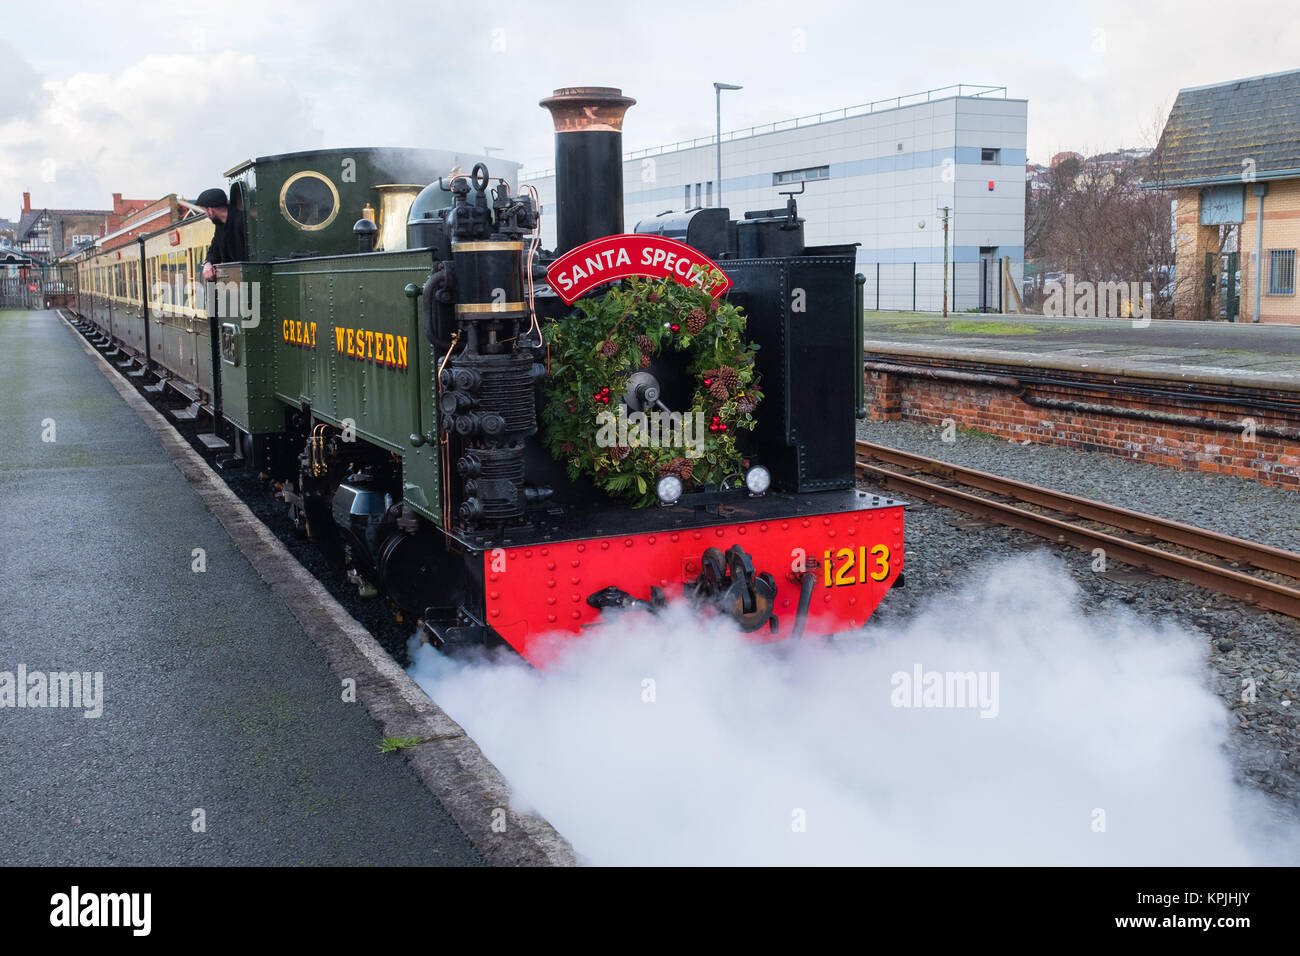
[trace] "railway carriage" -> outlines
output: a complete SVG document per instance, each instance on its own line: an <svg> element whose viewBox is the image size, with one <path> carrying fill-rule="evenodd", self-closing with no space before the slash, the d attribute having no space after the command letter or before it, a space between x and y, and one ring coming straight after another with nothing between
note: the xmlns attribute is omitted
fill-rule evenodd
<svg viewBox="0 0 1300 956"><path fill-rule="evenodd" d="M211 229L199 218L142 240L137 261L105 253L80 263L79 313L166 386L186 393L213 420L209 445L227 448L217 463L256 469L274 482L294 521L360 588L417 617L435 645L506 644L534 663L544 663L563 639L631 608L655 612L671 599L687 598L728 616L760 640L857 628L902 578L902 505L855 489L854 395L861 386L861 300L853 246L807 246L795 201L733 220L726 209L699 209L657 218L623 232L621 118L633 101L607 88L573 88L543 100L556 128L558 247L538 250L539 205L515 189L515 168L439 150L320 150L248 160L226 172L231 198L246 214L249 261L224 266L222 280L188 291ZM630 439L559 441L560 430L592 412L593 403L628 416L712 416L696 457L661 458ZM638 279L610 285L598 270L624 258ZM589 292L574 304L573 277L594 271ZM563 266L566 287L548 281ZM585 252L606 242L606 259Z"/></svg>

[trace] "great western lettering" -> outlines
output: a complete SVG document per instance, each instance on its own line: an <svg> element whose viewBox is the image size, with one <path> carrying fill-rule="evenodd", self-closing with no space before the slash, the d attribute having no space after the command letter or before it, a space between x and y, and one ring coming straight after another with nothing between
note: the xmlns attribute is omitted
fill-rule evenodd
<svg viewBox="0 0 1300 956"><path fill-rule="evenodd" d="M282 325L282 340L287 343L307 348L315 348L317 323L292 320L283 320Z"/></svg>
<svg viewBox="0 0 1300 956"><path fill-rule="evenodd" d="M408 349L409 337L366 329L334 327L334 339L337 353L359 361L369 361L378 365L405 370L408 366Z"/></svg>

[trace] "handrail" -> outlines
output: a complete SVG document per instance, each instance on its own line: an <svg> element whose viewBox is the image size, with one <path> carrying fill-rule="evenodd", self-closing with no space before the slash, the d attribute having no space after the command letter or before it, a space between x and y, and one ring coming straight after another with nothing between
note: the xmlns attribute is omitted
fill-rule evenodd
<svg viewBox="0 0 1300 956"><path fill-rule="evenodd" d="M809 125L876 112L878 108L894 109L942 98L968 96L973 97L990 96L1000 93L1005 100L1007 87L959 83L910 94L906 94L861 104L751 127L722 132L722 142L790 129L800 128L800 124ZM631 151L624 154L624 161L715 144L718 138L717 134ZM553 167L536 172L519 171L520 182L545 178L556 174ZM934 94L949 94L941 97Z"/></svg>

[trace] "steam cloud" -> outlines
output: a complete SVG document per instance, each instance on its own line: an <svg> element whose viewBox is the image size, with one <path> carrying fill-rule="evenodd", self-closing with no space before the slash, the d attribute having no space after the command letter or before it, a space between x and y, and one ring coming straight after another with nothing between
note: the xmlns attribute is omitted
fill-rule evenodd
<svg viewBox="0 0 1300 956"><path fill-rule="evenodd" d="M1127 613L1084 615L1075 585L1055 559L1041 553L1006 561L963 589L937 597L902 627L878 623L859 636L766 647L748 643L732 627L674 608L655 619L639 614L576 643L544 674L510 660L451 661L426 646L413 649L412 676L470 733L514 787L516 803L542 813L592 864L1249 864L1296 856L1295 824L1268 823L1262 796L1232 783L1226 707L1207 687L1201 639L1176 629L1153 630ZM919 665L926 671L997 672L999 698L996 718L983 719L978 708L897 707L893 677ZM1103 811L1105 832L1094 830Z"/></svg>

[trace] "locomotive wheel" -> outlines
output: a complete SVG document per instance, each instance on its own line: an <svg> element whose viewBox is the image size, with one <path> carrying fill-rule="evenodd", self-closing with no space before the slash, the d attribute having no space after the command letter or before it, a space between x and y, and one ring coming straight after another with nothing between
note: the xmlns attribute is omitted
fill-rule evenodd
<svg viewBox="0 0 1300 956"><path fill-rule="evenodd" d="M344 556L337 531L327 502L318 496L310 495L303 498L304 503L302 512L303 524L306 535L331 565L340 566L344 565Z"/></svg>
<svg viewBox="0 0 1300 956"><path fill-rule="evenodd" d="M425 529L416 534L400 532L387 538L380 549L378 564L380 581L388 595L403 610L437 617L443 614L452 615L465 598L465 570L463 557L448 551L438 540L439 536Z"/></svg>

